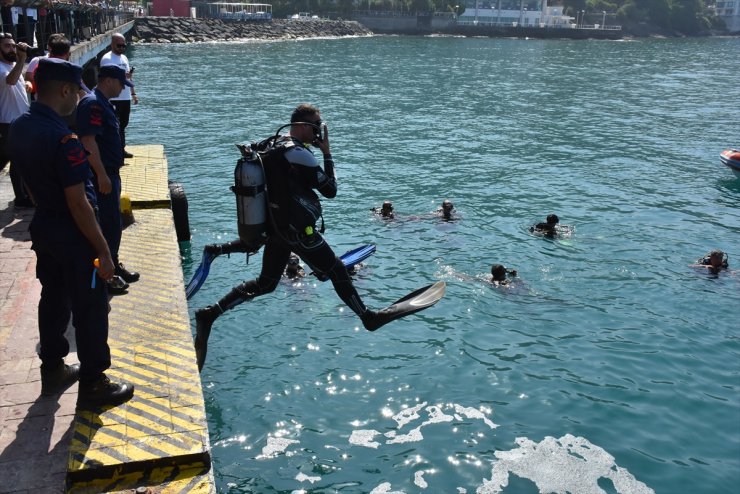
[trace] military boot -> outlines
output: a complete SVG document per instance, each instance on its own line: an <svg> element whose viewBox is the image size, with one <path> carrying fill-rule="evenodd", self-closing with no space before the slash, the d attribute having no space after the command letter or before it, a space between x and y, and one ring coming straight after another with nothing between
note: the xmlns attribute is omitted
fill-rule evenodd
<svg viewBox="0 0 740 494"><path fill-rule="evenodd" d="M41 369L41 381L42 385L41 394L44 396L48 396L63 392L65 390L78 380L80 364L67 365L62 360L61 363L50 367L42 364Z"/></svg>

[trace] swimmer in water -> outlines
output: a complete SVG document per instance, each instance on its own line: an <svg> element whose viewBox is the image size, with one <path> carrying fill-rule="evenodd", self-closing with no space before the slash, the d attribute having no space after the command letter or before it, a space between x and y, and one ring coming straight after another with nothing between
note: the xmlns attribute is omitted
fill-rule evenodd
<svg viewBox="0 0 740 494"><path fill-rule="evenodd" d="M295 280L302 278L306 275L304 269L300 264L300 259L295 253L291 253L287 264L284 273L285 276L290 279Z"/></svg>
<svg viewBox="0 0 740 494"><path fill-rule="evenodd" d="M548 237L554 237L557 235L557 231L556 226L559 222L558 216L554 214L549 214L546 219L546 222L541 222L534 225L530 227L530 232L536 233L540 233Z"/></svg>
<svg viewBox="0 0 740 494"><path fill-rule="evenodd" d="M498 264L494 264L491 268L491 283L497 286L504 286L510 284L512 280L512 278L517 276L517 271L512 269L513 270L507 270L504 265ZM507 279L507 273L511 277Z"/></svg>
<svg viewBox="0 0 740 494"><path fill-rule="evenodd" d="M698 263L692 266L699 267L706 268L711 274L718 274L721 270L729 268L728 257L726 253L718 249L717 248L696 261Z"/></svg>
<svg viewBox="0 0 740 494"><path fill-rule="evenodd" d="M387 219L393 219L395 216L393 210L393 206L391 201L385 200L380 208L375 207L371 209L373 213Z"/></svg>
<svg viewBox="0 0 740 494"><path fill-rule="evenodd" d="M452 220L452 214L454 210L454 205L451 201L446 199L441 203L441 208L437 210L437 214L441 215L443 219L448 220Z"/></svg>

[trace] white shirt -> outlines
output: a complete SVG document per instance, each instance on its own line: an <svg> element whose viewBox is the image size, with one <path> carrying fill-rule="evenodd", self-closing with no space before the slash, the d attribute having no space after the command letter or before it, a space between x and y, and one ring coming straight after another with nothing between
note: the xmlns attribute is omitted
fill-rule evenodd
<svg viewBox="0 0 740 494"><path fill-rule="evenodd" d="M100 62L100 66L115 65L123 69L127 75L130 71L129 61L125 55L118 55L110 51L103 55ZM124 85L124 88L118 96L110 99L111 100L132 100L131 90L128 86Z"/></svg>
<svg viewBox="0 0 740 494"><path fill-rule="evenodd" d="M42 58L49 58L49 54L46 54L42 56L35 57L29 62L27 67L26 70L26 75L30 74L34 74L36 69L37 69L39 63Z"/></svg>
<svg viewBox="0 0 740 494"><path fill-rule="evenodd" d="M21 75L15 85L8 85L5 81L15 64L11 64L0 60L0 123L10 123L29 109L29 104L24 79Z"/></svg>

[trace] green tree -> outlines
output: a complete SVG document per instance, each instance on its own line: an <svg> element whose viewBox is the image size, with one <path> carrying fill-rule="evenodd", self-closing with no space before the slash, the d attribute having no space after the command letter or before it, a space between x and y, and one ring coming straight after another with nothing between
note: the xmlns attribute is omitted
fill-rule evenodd
<svg viewBox="0 0 740 494"><path fill-rule="evenodd" d="M564 13L571 16L576 17L576 13L582 10L586 10L587 4L586 6L587 0L563 0Z"/></svg>
<svg viewBox="0 0 740 494"><path fill-rule="evenodd" d="M347 15L351 13L355 8L353 0L337 0L337 8L339 12L343 15ZM357 7L361 9L363 7L359 6Z"/></svg>
<svg viewBox="0 0 740 494"><path fill-rule="evenodd" d="M617 10L617 17L620 22L625 23L635 22L634 23L647 21L648 17L648 13L645 9L638 6L633 0L629 0Z"/></svg>
<svg viewBox="0 0 740 494"><path fill-rule="evenodd" d="M656 25L667 28L671 26L670 15L670 9L669 0L636 0L636 3L645 11L650 22Z"/></svg>
<svg viewBox="0 0 740 494"><path fill-rule="evenodd" d="M589 12L600 12L604 11L609 12L614 12L617 10L618 6L616 2L612 2L605 0L586 0L586 10Z"/></svg>
<svg viewBox="0 0 740 494"><path fill-rule="evenodd" d="M709 21L704 15L703 11L704 9L701 0L670 0L670 25L675 29L686 34L696 34L709 27Z"/></svg>

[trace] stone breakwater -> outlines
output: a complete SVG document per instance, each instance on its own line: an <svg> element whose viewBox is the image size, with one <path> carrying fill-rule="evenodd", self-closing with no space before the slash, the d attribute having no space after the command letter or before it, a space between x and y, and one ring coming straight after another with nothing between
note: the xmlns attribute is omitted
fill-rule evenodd
<svg viewBox="0 0 740 494"><path fill-rule="evenodd" d="M364 36L373 35L371 31L359 23L354 21L327 20L297 21L284 19L256 22L226 22L216 19L200 19L165 17L149 17L145 18L137 18L132 33L133 42L152 43L182 43L231 40L238 39L288 39L322 37Z"/></svg>

